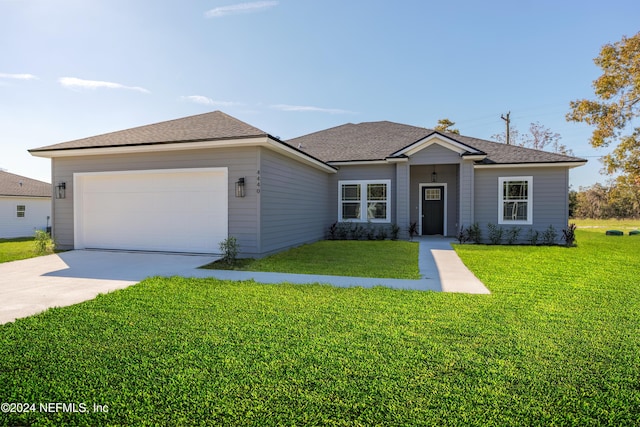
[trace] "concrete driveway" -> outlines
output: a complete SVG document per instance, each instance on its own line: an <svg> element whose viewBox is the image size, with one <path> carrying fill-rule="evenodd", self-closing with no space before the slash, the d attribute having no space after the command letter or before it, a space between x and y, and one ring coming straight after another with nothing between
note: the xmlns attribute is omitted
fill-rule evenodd
<svg viewBox="0 0 640 427"><path fill-rule="evenodd" d="M189 275L194 269L218 259L212 256L195 256L174 254L77 250L41 257L0 264L0 324L41 312L49 307L70 305L94 298L99 294L125 288L151 276Z"/></svg>

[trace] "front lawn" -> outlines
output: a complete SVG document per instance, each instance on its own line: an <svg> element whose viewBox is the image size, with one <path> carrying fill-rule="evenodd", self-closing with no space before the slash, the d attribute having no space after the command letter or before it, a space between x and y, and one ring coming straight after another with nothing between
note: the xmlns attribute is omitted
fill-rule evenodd
<svg viewBox="0 0 640 427"><path fill-rule="evenodd" d="M419 279L418 256L418 250L419 246L417 242L398 241L347 241L327 240L301 246L260 259L240 259L234 269L238 270L327 275L335 275L357 277L389 278L406 279ZM218 261L203 267L213 269L229 269L223 261Z"/></svg>
<svg viewBox="0 0 640 427"><path fill-rule="evenodd" d="M228 282L211 279L152 278L132 287L78 305L50 310L43 314L0 326L0 402L61 402L83 404L88 413L4 413L0 424L19 425L373 425L636 426L640 415L640 236L604 236L604 230L577 232L577 248L551 247L456 245L456 250L479 278L491 289L492 295L471 295L386 289L338 288L319 285L262 285L251 282ZM109 407L107 412L95 413L93 404Z"/></svg>
<svg viewBox="0 0 640 427"><path fill-rule="evenodd" d="M30 258L38 256L40 255L36 253L36 250L33 237L23 237L25 238L4 239L0 239L0 263L1 263Z"/></svg>

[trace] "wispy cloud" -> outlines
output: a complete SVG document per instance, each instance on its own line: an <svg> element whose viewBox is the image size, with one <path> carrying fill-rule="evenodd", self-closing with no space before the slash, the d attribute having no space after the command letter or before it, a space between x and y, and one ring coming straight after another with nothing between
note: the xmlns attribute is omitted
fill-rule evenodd
<svg viewBox="0 0 640 427"><path fill-rule="evenodd" d="M244 13L258 12L278 5L279 1L257 1L259 2L242 3L233 5L218 7L205 12L205 17L210 18L215 18L233 14Z"/></svg>
<svg viewBox="0 0 640 427"><path fill-rule="evenodd" d="M214 100L208 97L199 95L192 95L190 96L181 96L180 99L186 101L204 105L213 106L229 107L234 106L239 106L243 104L237 102L227 101Z"/></svg>
<svg viewBox="0 0 640 427"><path fill-rule="evenodd" d="M102 81L86 80L73 77L63 77L58 79L59 83L63 86L68 88L91 89L105 88L112 89L120 89L137 91L143 93L150 93L150 91L144 88L140 87L132 86L128 86L118 83Z"/></svg>
<svg viewBox="0 0 640 427"><path fill-rule="evenodd" d="M324 108L312 106L301 106L281 104L277 104L275 105L271 105L270 108L282 111L305 112L316 112L332 114L358 114L352 111L340 109Z"/></svg>
<svg viewBox="0 0 640 427"><path fill-rule="evenodd" d="M30 74L18 74L0 73L0 78L8 79L27 80L33 80L38 79L38 77L34 75Z"/></svg>

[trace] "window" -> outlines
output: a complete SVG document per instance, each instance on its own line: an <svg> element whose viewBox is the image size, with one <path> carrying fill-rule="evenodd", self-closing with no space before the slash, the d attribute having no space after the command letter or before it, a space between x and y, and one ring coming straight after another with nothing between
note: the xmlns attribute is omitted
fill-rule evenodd
<svg viewBox="0 0 640 427"><path fill-rule="evenodd" d="M20 218L24 218L25 216L26 206L24 205L17 205L17 217Z"/></svg>
<svg viewBox="0 0 640 427"><path fill-rule="evenodd" d="M428 201L437 201L441 200L441 189L439 188L429 188L425 189L425 200Z"/></svg>
<svg viewBox="0 0 640 427"><path fill-rule="evenodd" d="M499 193L498 224L532 224L533 201L532 192L533 177L530 176L526 177L503 177L499 178Z"/></svg>
<svg viewBox="0 0 640 427"><path fill-rule="evenodd" d="M339 221L374 222L390 222L389 208L390 198L390 180L379 180L375 181L339 181Z"/></svg>

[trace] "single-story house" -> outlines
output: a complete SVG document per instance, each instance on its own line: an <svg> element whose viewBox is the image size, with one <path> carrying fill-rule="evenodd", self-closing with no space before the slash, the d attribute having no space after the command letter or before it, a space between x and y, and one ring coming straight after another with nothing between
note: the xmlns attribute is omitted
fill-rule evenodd
<svg viewBox="0 0 640 427"><path fill-rule="evenodd" d="M21 176L0 170L0 238L30 237L34 235L35 230L46 230L50 223L51 211L51 197L52 189L51 184Z"/></svg>
<svg viewBox="0 0 640 427"><path fill-rule="evenodd" d="M419 234L455 236L460 227L477 223L486 229L488 223L542 231L552 225L559 231L568 224L568 191L569 169L587 163L582 159L390 122L348 124L285 141L219 111L208 113L29 150L33 156L51 158L53 186L67 191L53 199L53 232L59 248L93 248L204 253L219 253L219 242L232 235L239 241L241 255L258 257L326 237L328 227L335 222L354 222L379 226L398 225L404 238L411 223L416 222Z"/></svg>

